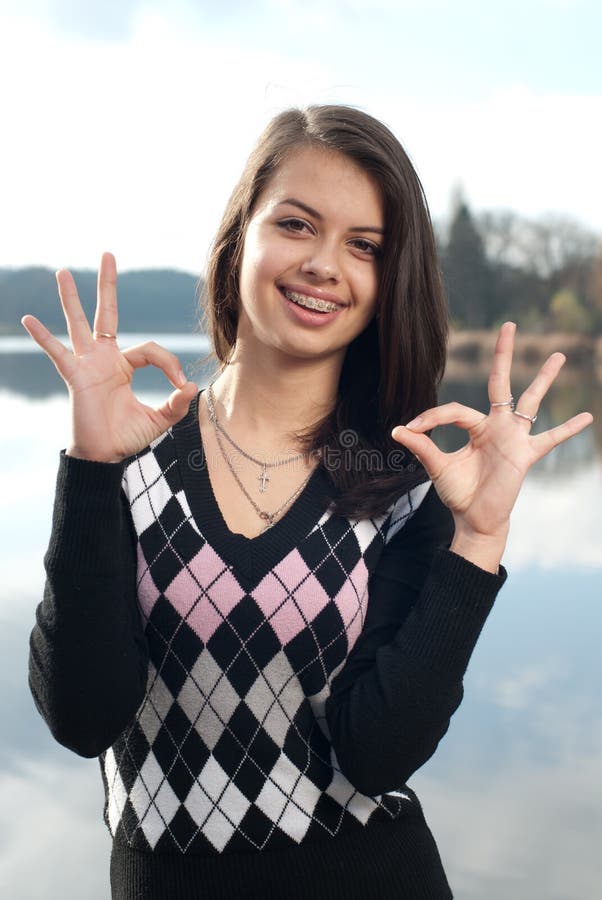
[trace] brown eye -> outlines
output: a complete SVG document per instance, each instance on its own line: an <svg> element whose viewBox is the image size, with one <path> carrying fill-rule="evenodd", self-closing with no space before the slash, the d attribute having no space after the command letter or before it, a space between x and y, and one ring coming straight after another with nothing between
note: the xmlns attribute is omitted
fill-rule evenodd
<svg viewBox="0 0 602 900"><path fill-rule="evenodd" d="M380 246L366 239L358 238L350 242L352 246L359 250L361 252L379 259L382 254L382 250Z"/></svg>
<svg viewBox="0 0 602 900"><path fill-rule="evenodd" d="M308 223L301 219L293 217L281 220L277 223L279 228L283 230L295 233L301 233L306 230L310 230L310 227Z"/></svg>

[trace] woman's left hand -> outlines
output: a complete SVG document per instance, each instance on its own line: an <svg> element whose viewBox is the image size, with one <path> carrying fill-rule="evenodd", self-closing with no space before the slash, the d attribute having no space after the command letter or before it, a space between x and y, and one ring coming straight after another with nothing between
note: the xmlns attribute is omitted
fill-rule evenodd
<svg viewBox="0 0 602 900"><path fill-rule="evenodd" d="M554 353L549 357L513 408L508 402L511 397L510 376L516 326L509 322L502 326L497 341L488 386L491 408L488 415L457 403L449 403L426 411L405 426L397 426L392 433L395 440L409 449L423 464L441 499L453 514L456 529L451 549L486 569L497 570L508 532L510 514L528 469L556 446L578 433L593 421L591 414L584 412L547 431L531 436L530 430L542 400L565 362L564 354ZM468 431L469 442L457 452L443 453L424 432L444 424L454 424Z"/></svg>

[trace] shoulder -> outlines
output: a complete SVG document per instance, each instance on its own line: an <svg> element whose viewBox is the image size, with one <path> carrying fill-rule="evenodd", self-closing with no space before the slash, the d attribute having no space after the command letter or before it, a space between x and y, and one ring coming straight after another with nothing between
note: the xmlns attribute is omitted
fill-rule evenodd
<svg viewBox="0 0 602 900"><path fill-rule="evenodd" d="M187 413L181 420L158 437L141 451L125 461L123 488L126 495L131 501L143 492L163 478L171 481L170 474L177 468L178 460L185 456L189 464L197 468L203 466L202 451L198 429L197 413L199 393L193 400Z"/></svg>
<svg viewBox="0 0 602 900"><path fill-rule="evenodd" d="M443 543L450 542L453 532L453 520L451 514L438 497L436 490L430 481L425 481L400 496L396 502L392 505L384 543L389 544L401 531L405 531L404 537L410 534L433 532L439 532Z"/></svg>
<svg viewBox="0 0 602 900"><path fill-rule="evenodd" d="M400 496L396 502L392 505L386 536L386 544L407 524L409 520L421 506L431 487L431 481L425 481Z"/></svg>
<svg viewBox="0 0 602 900"><path fill-rule="evenodd" d="M389 520L389 529L385 536L385 544L376 571L378 577L417 585L423 582L438 550L450 547L454 532L454 522L451 513L441 501L431 482L427 482L414 488L396 502Z"/></svg>
<svg viewBox="0 0 602 900"><path fill-rule="evenodd" d="M176 451L171 428L137 454L127 460L124 469L122 486L126 495L132 501L138 494L145 491L160 478L173 464L176 458Z"/></svg>

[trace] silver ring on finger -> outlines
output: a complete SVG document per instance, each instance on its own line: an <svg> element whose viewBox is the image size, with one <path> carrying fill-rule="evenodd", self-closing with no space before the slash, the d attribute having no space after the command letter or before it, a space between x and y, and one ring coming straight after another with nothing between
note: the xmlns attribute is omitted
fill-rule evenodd
<svg viewBox="0 0 602 900"><path fill-rule="evenodd" d="M532 425L537 419L537 415L531 416L522 412L517 409L513 409L512 411L514 415L515 415L530 422Z"/></svg>
<svg viewBox="0 0 602 900"><path fill-rule="evenodd" d="M95 330L93 332L93 338L96 339L100 337L116 340L118 335L114 334Z"/></svg>
<svg viewBox="0 0 602 900"><path fill-rule="evenodd" d="M493 408L509 406L512 409L514 409L514 399L511 395L508 400L500 401L496 401L490 402L490 408Z"/></svg>

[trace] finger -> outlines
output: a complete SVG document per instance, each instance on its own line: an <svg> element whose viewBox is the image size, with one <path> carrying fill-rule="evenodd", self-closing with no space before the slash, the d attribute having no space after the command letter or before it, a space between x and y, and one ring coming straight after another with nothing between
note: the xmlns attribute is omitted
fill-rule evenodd
<svg viewBox="0 0 602 900"><path fill-rule="evenodd" d="M537 415L542 400L559 373L567 358L561 353L554 353L548 358L531 383L521 395L516 405L516 410L526 415L531 416Z"/></svg>
<svg viewBox="0 0 602 900"><path fill-rule="evenodd" d="M593 422L593 416L588 412L583 412L573 417L564 423L535 436L531 440L531 447L535 454L535 460L540 459L557 446L580 432Z"/></svg>
<svg viewBox="0 0 602 900"><path fill-rule="evenodd" d="M163 405L155 410L156 414L161 417L164 423L165 430L174 425L184 417L188 411L190 404L196 395L198 391L197 385L189 382L180 389L174 391Z"/></svg>
<svg viewBox="0 0 602 900"><path fill-rule="evenodd" d="M414 454L424 467L431 480L436 480L445 466L446 454L440 450L428 436L414 431L405 426L398 426L392 430L392 437Z"/></svg>
<svg viewBox="0 0 602 900"><path fill-rule="evenodd" d="M71 273L66 270L61 270L56 273L57 284L59 295L66 321L68 332L75 355L82 355L92 347L92 334L78 295L77 289Z"/></svg>
<svg viewBox="0 0 602 900"><path fill-rule="evenodd" d="M117 273L115 257L110 253L104 253L102 257L98 275L97 302L94 323L94 332L113 335L117 335L118 319L117 294Z"/></svg>
<svg viewBox="0 0 602 900"><path fill-rule="evenodd" d="M415 432L421 432L429 431L438 426L452 424L469 431L487 419L486 415L482 412L456 402L452 402L426 410L405 426Z"/></svg>
<svg viewBox="0 0 602 900"><path fill-rule="evenodd" d="M55 365L62 378L67 381L72 371L73 365L73 355L39 320L29 314L20 319L24 327L33 340L41 347Z"/></svg>
<svg viewBox="0 0 602 900"><path fill-rule="evenodd" d="M180 388L187 384L187 380L177 356L153 341L124 350L123 355L134 369L137 369L152 365L162 370L170 382L175 387Z"/></svg>
<svg viewBox="0 0 602 900"><path fill-rule="evenodd" d="M506 401L511 397L511 382L510 378L516 328L515 324L507 321L501 328L496 341L493 360L488 383L488 395L491 403L498 403ZM493 407L503 413L504 407Z"/></svg>

